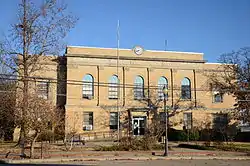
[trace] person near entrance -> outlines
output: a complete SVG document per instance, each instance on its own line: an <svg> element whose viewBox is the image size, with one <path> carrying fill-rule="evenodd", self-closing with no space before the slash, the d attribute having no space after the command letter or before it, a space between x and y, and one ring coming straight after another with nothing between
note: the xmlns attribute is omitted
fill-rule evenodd
<svg viewBox="0 0 250 166"><path fill-rule="evenodd" d="M134 123L134 135L139 135L139 126L137 121L135 122Z"/></svg>

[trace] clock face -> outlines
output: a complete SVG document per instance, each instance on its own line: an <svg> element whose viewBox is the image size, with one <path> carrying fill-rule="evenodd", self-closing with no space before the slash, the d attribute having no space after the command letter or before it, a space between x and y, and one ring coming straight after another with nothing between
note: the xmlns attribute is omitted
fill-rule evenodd
<svg viewBox="0 0 250 166"><path fill-rule="evenodd" d="M143 48L139 46L135 46L133 50L136 55L141 55L143 53L144 49Z"/></svg>

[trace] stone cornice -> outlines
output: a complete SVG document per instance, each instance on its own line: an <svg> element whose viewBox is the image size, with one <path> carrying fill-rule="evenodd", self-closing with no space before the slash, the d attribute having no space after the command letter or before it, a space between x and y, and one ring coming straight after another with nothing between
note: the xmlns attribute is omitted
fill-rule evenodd
<svg viewBox="0 0 250 166"><path fill-rule="evenodd" d="M133 57L119 56L119 59L122 60L130 60L147 61L151 61L168 62L176 62L193 63L204 63L207 61L205 60L200 60L178 59L161 58L150 58L146 57L148 58L142 57ZM67 57L73 57L84 58L88 58L105 59L117 59L117 56L103 55L90 55L74 54L66 54Z"/></svg>

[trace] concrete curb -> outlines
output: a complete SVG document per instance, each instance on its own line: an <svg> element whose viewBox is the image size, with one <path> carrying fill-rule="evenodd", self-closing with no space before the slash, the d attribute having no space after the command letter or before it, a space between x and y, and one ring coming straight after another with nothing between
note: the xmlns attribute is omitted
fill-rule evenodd
<svg viewBox="0 0 250 166"><path fill-rule="evenodd" d="M19 164L30 163L44 163L63 162L67 162L86 161L101 161L112 160L110 161L119 160L136 160L140 161L151 160L250 160L250 157L215 157L217 156L209 157L197 157L193 156L187 157L176 157L172 156L168 157L157 157L151 156L153 157L112 157L94 158L89 157L87 158L65 158L39 159L33 159L15 160L2 160L4 161L11 164L14 163L14 164L21 163Z"/></svg>

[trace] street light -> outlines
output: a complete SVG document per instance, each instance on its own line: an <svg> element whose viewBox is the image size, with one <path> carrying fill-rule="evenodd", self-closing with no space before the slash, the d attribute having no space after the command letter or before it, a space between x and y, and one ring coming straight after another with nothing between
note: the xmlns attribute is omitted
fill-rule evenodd
<svg viewBox="0 0 250 166"><path fill-rule="evenodd" d="M164 86L163 88L164 100L164 106L165 120L165 151L164 156L168 156L168 113L166 109L166 98L168 91L167 87Z"/></svg>

